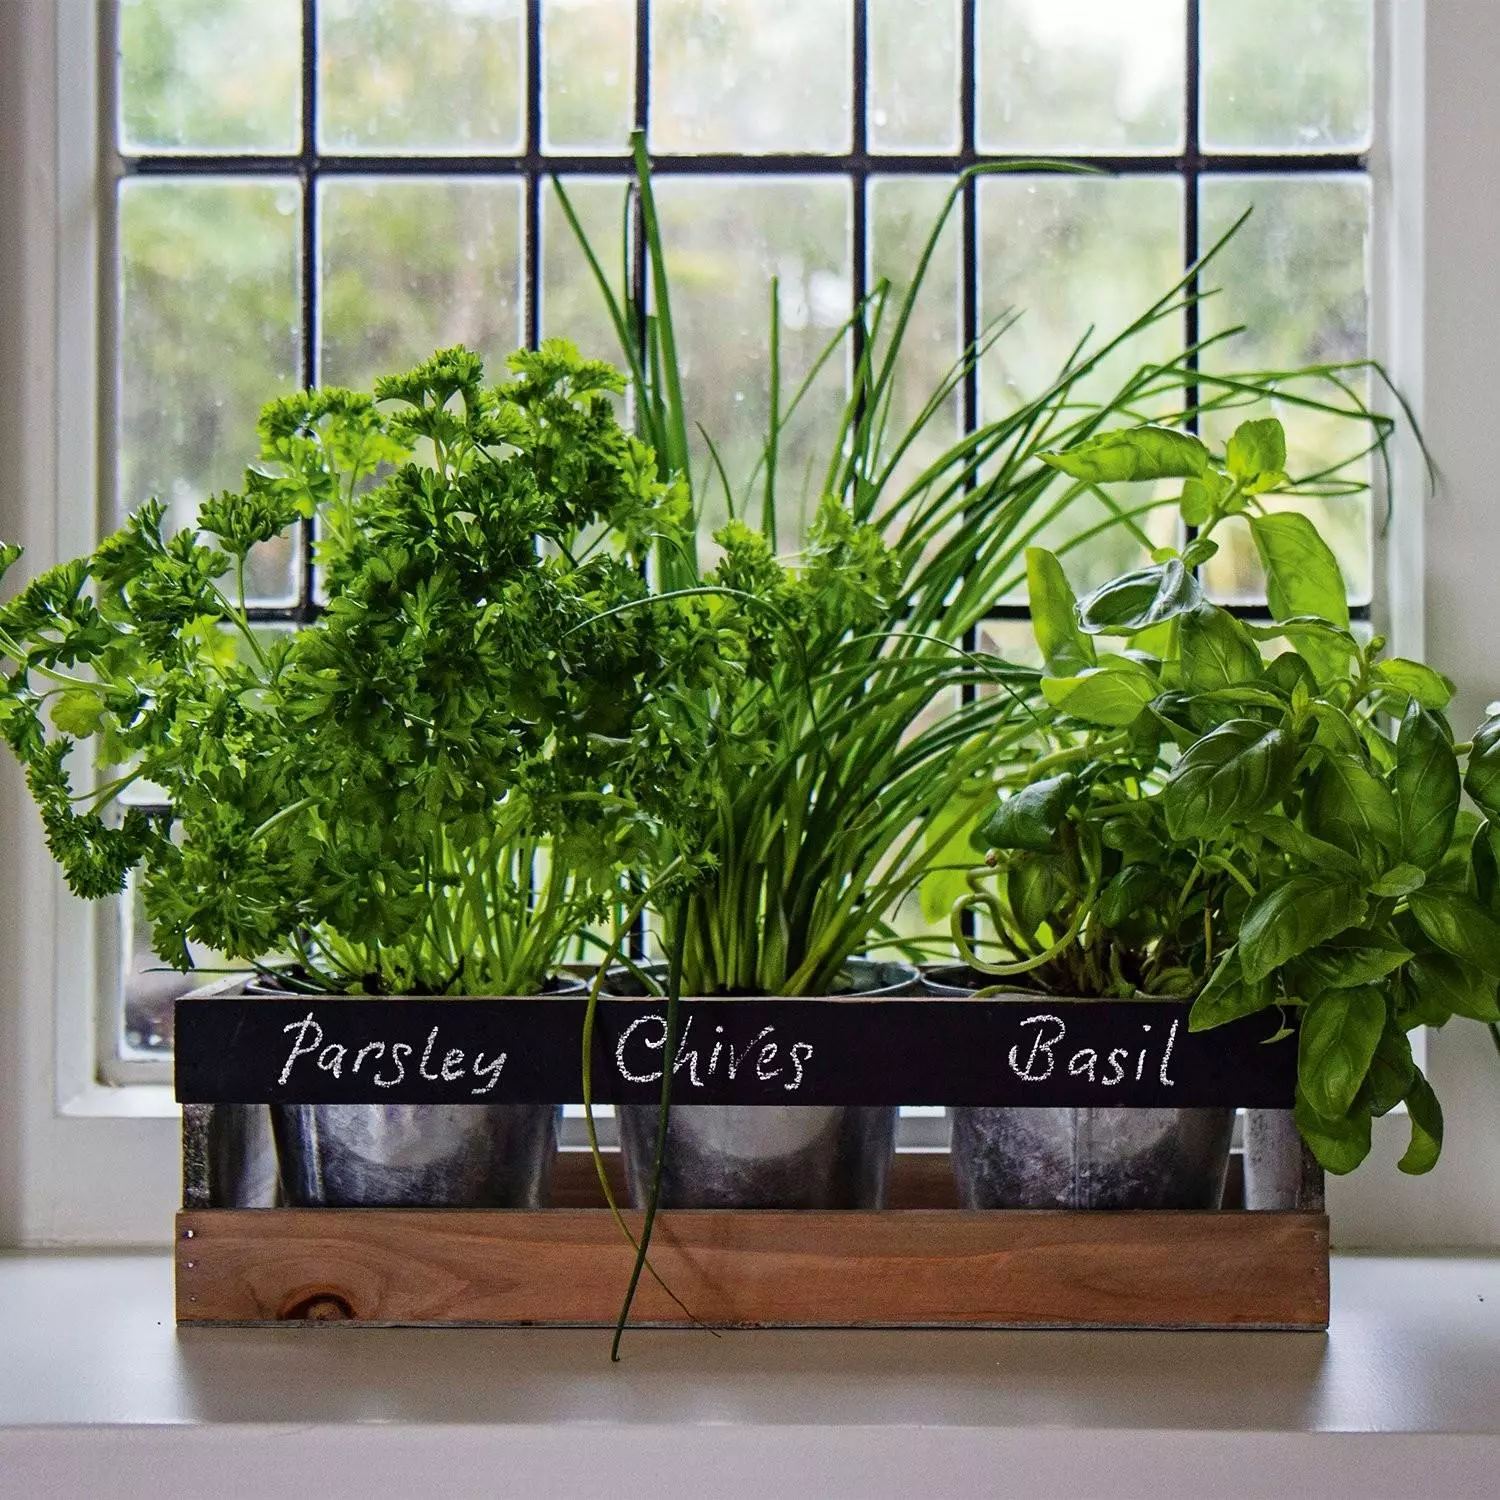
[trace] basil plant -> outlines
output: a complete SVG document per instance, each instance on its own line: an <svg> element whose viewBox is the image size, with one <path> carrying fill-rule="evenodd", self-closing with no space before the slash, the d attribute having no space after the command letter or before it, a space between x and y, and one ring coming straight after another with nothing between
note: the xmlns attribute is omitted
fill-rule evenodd
<svg viewBox="0 0 1500 1500"><path fill-rule="evenodd" d="M1353 634L1340 567L1311 519L1265 500L1290 489L1281 424L1270 418L1242 423L1220 458L1192 434L1154 426L1104 433L1044 461L1090 487L1132 480L1181 480L1180 513L1196 536L1077 601L1055 556L1034 548L1026 559L1034 631L1045 661L1033 754L1001 782L1001 798L973 835L989 855L952 914L963 955L993 977L1063 995L1189 997L1194 1031L1265 1011L1270 1038L1298 1019L1297 1124L1320 1162L1333 1173L1349 1172L1370 1152L1372 1119L1405 1102L1412 1128L1401 1170L1425 1173L1439 1158L1444 1122L1434 1091L1413 1059L1410 1030L1459 1018L1500 1021L1500 717L1486 722L1470 743L1457 744L1444 712L1454 689L1444 676ZM1266 572L1272 624L1244 621L1205 597L1195 570L1218 550L1217 534L1246 526ZM963 914L979 915L980 937L964 936ZM1465 789L1480 811L1460 808Z"/></svg>

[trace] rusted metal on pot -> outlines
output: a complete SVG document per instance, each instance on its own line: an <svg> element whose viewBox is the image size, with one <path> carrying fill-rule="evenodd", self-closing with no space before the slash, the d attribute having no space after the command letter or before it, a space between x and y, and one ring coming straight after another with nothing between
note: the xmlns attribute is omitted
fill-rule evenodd
<svg viewBox="0 0 1500 1500"><path fill-rule="evenodd" d="M895 1143L897 1109L883 1106L673 1105L670 1111L663 1161L661 1205L675 1208L877 1209L885 1204ZM632 1203L641 1207L649 1195L657 1144L659 1111L656 1105L630 1105L617 1108L621 1146ZM913 993L919 972L910 964L856 959L844 966L849 985L838 993L870 995ZM610 987L616 993L641 994L641 987L624 969L611 974ZM665 965L650 965L647 971L659 982L665 981Z"/></svg>
<svg viewBox="0 0 1500 1500"><path fill-rule="evenodd" d="M1236 1113L1233 1108L957 1107L952 1109L952 1163L961 1203L965 1208L1214 1209L1222 1203ZM962 965L929 972L922 977L925 993L954 997L969 994L994 982ZM1017 999L1032 1003L1036 996L1018 994Z"/></svg>

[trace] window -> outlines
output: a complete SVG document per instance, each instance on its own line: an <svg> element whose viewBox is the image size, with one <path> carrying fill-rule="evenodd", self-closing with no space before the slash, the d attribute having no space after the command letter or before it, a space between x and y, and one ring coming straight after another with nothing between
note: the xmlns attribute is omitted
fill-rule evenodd
<svg viewBox="0 0 1500 1500"><path fill-rule="evenodd" d="M1488 125L1476 110L1500 47L1500 13L1375 0L1368 150L1340 147L1340 173L1363 172L1373 205L1368 338L1420 415L1443 472L1438 501L1428 500L1419 454L1397 451L1397 505L1371 555L1371 612L1405 655L1431 654L1460 684L1455 723L1474 724L1497 691L1491 642L1500 626L1500 597L1493 589L1492 459L1486 447L1500 315L1473 288L1493 259L1496 158ZM13 275L0 279L0 370L9 396L0 405L0 531L25 543L34 562L81 553L117 504L114 477L98 474L95 412L113 429L112 401L97 395L116 380L115 135L117 8L15 0L0 7L0 231ZM63 896L23 790L0 774L0 1119L0 1239L40 1244L160 1242L178 1193L175 1126L167 1087L99 1088L99 1060L120 1054L117 948L96 966L97 930L86 907ZM1346 1245L1493 1244L1500 1233L1500 1178L1488 1140L1494 1061L1451 1028L1432 1037L1430 1071L1450 1113L1445 1166L1430 1178L1405 1180L1391 1169L1405 1142L1400 1120L1377 1132L1377 1164L1329 1187L1337 1240ZM1281 38L1275 73L1283 87L1314 54L1348 46L1362 78L1364 31L1307 38L1313 4L1282 7L1265 30ZM624 84L614 75L615 48L583 47L590 83L574 99L581 109L634 93L633 59ZM1271 155L1219 141L1203 176L1280 172L1284 135ZM237 60L269 98L261 37L271 36L271 1ZM941 53L905 46L895 52L919 99L918 66L951 76ZM1329 137L1318 135L1288 174L1327 172ZM913 163L872 149L861 164L878 175ZM1272 110L1276 93L1244 69L1237 84ZM1182 170L1171 150L1160 164L1132 159L1141 176ZM595 176L621 173L621 157L583 160ZM1198 30L1209 55L1209 0L1201 0ZM602 35L596 12L579 22L586 42ZM1314 88L1325 57L1294 90ZM102 518L79 498L103 495ZM881 64L869 43L871 90ZM293 176L285 159L257 163ZM883 23L869 4L868 35ZM723 165L697 156L685 168ZM917 0L894 11L927 13Z"/></svg>
<svg viewBox="0 0 1500 1500"><path fill-rule="evenodd" d="M1494 588L1493 411L1500 309L1475 291L1495 262L1494 205L1500 198L1494 128L1480 106L1500 55L1500 10L1374 0L1374 70L1366 166L1374 214L1369 257L1369 340L1419 414L1443 475L1436 501L1428 497L1419 453L1397 451L1397 505L1371 554L1371 612L1404 655L1430 654L1459 684L1454 723L1472 726L1499 691L1492 643L1500 629L1500 595ZM108 522L116 486L96 473L98 391L114 379L114 251L115 7L12 0L0 10L0 239L11 274L0 278L0 473L0 533L25 543L35 563L85 551L100 518L80 497L101 493ZM99 1088L97 1058L117 1056L120 1028L117 970L97 978L89 910L62 895L23 789L0 765L0 1190L0 1241L33 1244L162 1243L178 1193L176 1129L167 1087ZM1500 1162L1492 1148L1494 1062L1488 1047L1451 1027L1431 1037L1430 1071L1450 1117L1444 1165L1427 1179L1405 1179L1392 1168L1406 1141L1402 1121L1386 1121L1376 1130L1376 1162L1329 1187L1336 1242L1351 1246L1444 1246L1500 1243ZM1281 39L1275 75L1282 86L1335 41L1291 25L1321 3L1278 8L1265 30ZM579 97L589 108L634 86L600 76L618 54L602 46L582 51L596 66ZM917 68L947 69L941 56L908 45L895 53L915 87ZM265 96L268 76L257 35L237 55ZM1278 171L1280 162L1247 151L1223 167ZM1273 91L1243 70L1238 83L1269 109ZM907 162L872 152L864 164L887 170ZM1314 153L1292 166L1315 177L1324 164ZM113 992L100 1035L94 996ZM601 35L596 19L582 19L585 40ZM266 38L273 5L259 8ZM1198 19L1207 48L1208 3ZM623 168L613 155L598 170Z"/></svg>
<svg viewBox="0 0 1500 1500"><path fill-rule="evenodd" d="M116 341L115 460L105 506L115 517L157 493L185 525L206 493L238 480L261 399L303 383L359 384L461 339L496 364L514 346L556 333L608 354L614 338L560 211L551 177L560 177L597 245L615 245L626 206L628 130L643 126L656 164L691 403L736 481L755 464L766 419L767 283L778 277L786 379L797 381L877 277L906 275L957 171L971 163L1061 156L1100 171L1083 177L1020 169L969 184L918 311L901 404L913 414L961 348L1012 306L1024 314L951 400L953 435L1041 387L1091 325L1112 332L1165 291L1250 206L1255 213L1203 279L1224 293L1188 309L1163 351L1247 322L1252 330L1204 354L1242 367L1360 359L1368 353L1375 0L766 0L123 0L111 13L120 64L112 73L116 177L107 324ZM124 982L105 997L103 1069L112 1082L165 1077L176 976L161 973L133 899L109 935ZM307 536L263 547L252 571L255 614L267 629L290 628L317 609ZM782 487L805 485L844 396L845 370L832 361L817 378L781 454ZM1365 616L1375 577L1369 499L1321 502ZM1206 570L1215 594L1252 612L1264 604L1254 553L1229 549ZM1023 603L1000 599L979 645L1010 654L1029 650ZM1130 543L1114 539L1081 555L1084 582L1116 572ZM1315 423L1289 421L1299 461L1311 463L1324 436Z"/></svg>

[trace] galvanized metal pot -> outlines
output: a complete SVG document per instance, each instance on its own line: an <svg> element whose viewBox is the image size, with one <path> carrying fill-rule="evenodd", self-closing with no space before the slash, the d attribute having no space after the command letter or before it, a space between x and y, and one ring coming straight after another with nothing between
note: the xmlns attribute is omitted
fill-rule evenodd
<svg viewBox="0 0 1500 1500"><path fill-rule="evenodd" d="M273 1116L284 1201L292 1206L345 1207L499 1207L538 1208L546 1205L556 1153L560 1106L508 1105L352 1105L276 1105Z"/></svg>
<svg viewBox="0 0 1500 1500"><path fill-rule="evenodd" d="M557 1148L561 1105L408 1105L274 1105L271 1112L284 1202L297 1207L494 1207L539 1208L547 1205ZM546 987L550 993L575 992L583 986L572 980L553 980Z"/></svg>
<svg viewBox="0 0 1500 1500"><path fill-rule="evenodd" d="M962 1206L973 1208L1210 1209L1220 1206L1227 1172L1235 1110L1214 1108L1154 1109L1032 1107L959 1107L952 1109L952 1163ZM928 972L922 979L925 993L961 997L993 982L962 965Z"/></svg>
<svg viewBox="0 0 1500 1500"><path fill-rule="evenodd" d="M681 1208L883 1208L894 1152L897 1109L877 1106L738 1106L677 1104L671 1105L663 1163L661 1206ZM658 1136L658 1108L653 1105L626 1105L617 1110L620 1138L631 1202L641 1207L649 1196ZM913 965L852 959L844 968L849 982L839 993L870 995L911 993L919 976ZM642 993L625 970L611 975L611 989L616 994ZM653 977L665 978L664 966L652 966Z"/></svg>
<svg viewBox="0 0 1500 1500"><path fill-rule="evenodd" d="M207 1146L207 1190L212 1206L239 1208L276 1206L278 1195L278 1165L268 1106L226 1104L213 1106L209 1115Z"/></svg>

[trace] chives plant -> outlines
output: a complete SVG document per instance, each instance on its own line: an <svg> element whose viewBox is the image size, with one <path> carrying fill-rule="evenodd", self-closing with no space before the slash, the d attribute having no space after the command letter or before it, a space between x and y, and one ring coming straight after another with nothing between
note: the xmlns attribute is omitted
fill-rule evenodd
<svg viewBox="0 0 1500 1500"><path fill-rule="evenodd" d="M1000 767L1020 756L1040 700L1036 672L964 648L995 602L1025 585L1025 549L1088 496L1104 504L1105 520L1079 526L1057 549L1063 555L1116 527L1152 550L1141 521L1163 498L1118 503L1095 483L1061 475L1038 458L1147 412L1175 425L1275 394L1285 404L1349 420L1352 452L1325 474L1304 477L1304 492L1348 493L1364 485L1338 471L1383 442L1387 424L1360 399L1354 371L1334 366L1211 377L1198 369L1204 343L1164 362L1145 361L1102 401L1084 395L1103 367L1181 317L1195 294L1195 271L1112 338L1079 344L1044 391L950 445L912 477L906 463L988 346L1011 326L1003 321L965 352L905 429L890 419L905 335L939 236L971 172L955 183L901 299L879 284L783 404L774 294L768 380L773 408L754 493L734 494L721 464L695 482L666 262L643 139L633 142L651 305L612 289L561 185L557 192L607 305L633 385L638 430L688 497L678 523L658 535L652 558L653 599L674 601L726 666L707 681L682 680L656 708L648 733L695 762L682 768L683 805L663 824L649 878L671 871L674 897L659 903L666 949L681 945L684 992L813 995L836 992L848 957L891 939L893 912L924 878L950 866ZM827 466L815 519L801 555L779 556L777 457L781 437L820 366L848 357L853 379L840 423L826 435ZM713 482L722 485L732 519L714 535L720 560L702 565L697 525ZM759 527L745 520L760 501Z"/></svg>

